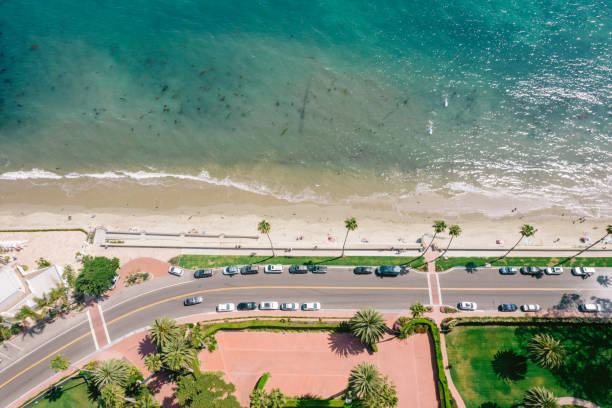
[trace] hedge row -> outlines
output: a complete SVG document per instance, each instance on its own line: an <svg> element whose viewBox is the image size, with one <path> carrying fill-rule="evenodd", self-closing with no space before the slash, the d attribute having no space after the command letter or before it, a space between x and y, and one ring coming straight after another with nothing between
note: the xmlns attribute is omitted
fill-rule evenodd
<svg viewBox="0 0 612 408"><path fill-rule="evenodd" d="M73 231L78 231L82 232L87 235L89 234L87 231L81 228L57 228L53 229L18 229L0 230L0 232L45 232L62 231L66 232Z"/></svg>
<svg viewBox="0 0 612 408"><path fill-rule="evenodd" d="M612 320L607 318L599 317L448 317L443 320L441 326L442 330L446 332L450 331L454 327L458 325L472 325L476 326L491 325L527 326L550 325L558 326L561 325L572 325L576 324L587 325L612 325Z"/></svg>
<svg viewBox="0 0 612 408"><path fill-rule="evenodd" d="M266 372L258 379L258 380L254 388L255 392L257 390L263 390L267 382L270 377L270 373Z"/></svg>
<svg viewBox="0 0 612 408"><path fill-rule="evenodd" d="M283 321L284 319L273 321L248 320L239 322L225 323L217 323L204 326L205 331L204 335L207 336L212 335L221 330L269 329L296 330L308 330L341 331L343 330L338 323L332 323L320 321L316 322L305 322Z"/></svg>
<svg viewBox="0 0 612 408"><path fill-rule="evenodd" d="M351 404L345 404L345 400L333 399L301 399L289 399L283 406L284 408L307 407L347 407L356 408L359 406L356 401Z"/></svg>

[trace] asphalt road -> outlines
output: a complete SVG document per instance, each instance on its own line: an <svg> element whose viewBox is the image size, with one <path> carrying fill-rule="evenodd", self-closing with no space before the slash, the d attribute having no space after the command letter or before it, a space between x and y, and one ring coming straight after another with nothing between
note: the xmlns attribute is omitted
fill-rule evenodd
<svg viewBox="0 0 612 408"><path fill-rule="evenodd" d="M124 288L101 303L111 342L150 324L155 318L162 316L177 317L214 311L218 303L238 303L243 301L320 302L323 309L357 309L363 307L373 307L379 310L406 310L413 302L432 303L427 274L411 271L394 278L381 278L374 275L354 275L350 267L330 267L327 274L288 274L286 267L282 274L268 274L223 276L218 269L212 278L194 279L190 271L181 277L168 275L142 284ZM502 276L494 269L480 269L475 272L460 270L438 274L442 304L453 305L463 300L474 301L479 304L479 309L494 310L499 303L539 303L543 309L554 310L561 305L568 310L575 310L575 303L585 301L600 303L607 311L611 312L612 278L612 268L601 268L595 276L585 280L572 276L567 270L562 276L544 276L539 279L522 275ZM49 360L58 350L74 362L96 351L87 321L69 328L19 359L0 365L0 405L5 406L51 376ZM184 297L200 294L205 298L202 304L189 307L183 306Z"/></svg>

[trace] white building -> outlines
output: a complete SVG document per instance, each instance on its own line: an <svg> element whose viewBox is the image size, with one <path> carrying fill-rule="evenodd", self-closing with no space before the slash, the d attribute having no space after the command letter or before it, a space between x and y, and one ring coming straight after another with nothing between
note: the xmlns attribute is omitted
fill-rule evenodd
<svg viewBox="0 0 612 408"><path fill-rule="evenodd" d="M7 265L0 268L0 312L4 312L12 307L23 298L25 297L28 292L25 282L22 281L19 276L19 272L11 266Z"/></svg>

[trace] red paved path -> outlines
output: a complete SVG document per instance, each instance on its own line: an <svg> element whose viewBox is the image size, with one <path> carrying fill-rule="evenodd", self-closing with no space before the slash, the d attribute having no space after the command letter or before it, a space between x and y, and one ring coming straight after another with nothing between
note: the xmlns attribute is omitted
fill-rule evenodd
<svg viewBox="0 0 612 408"><path fill-rule="evenodd" d="M87 310L91 319L91 323L92 325L99 349L107 345L108 341L105 330L104 325L97 302L91 301L88 306Z"/></svg>
<svg viewBox="0 0 612 408"><path fill-rule="evenodd" d="M279 388L287 395L295 396L312 394L327 398L341 395L346 386L350 370L360 362L367 361L376 365L383 375L387 375L396 383L400 408L430 408L438 406L437 394L429 335L414 335L403 341L388 337L381 342L377 353L369 354L362 345L348 334L317 333L239 332L221 332L216 335L220 347L212 353L205 351L200 354L203 369L226 372L226 379L236 385L236 394L242 405L248 406L248 397L259 377L265 372L272 374L265 389Z"/></svg>

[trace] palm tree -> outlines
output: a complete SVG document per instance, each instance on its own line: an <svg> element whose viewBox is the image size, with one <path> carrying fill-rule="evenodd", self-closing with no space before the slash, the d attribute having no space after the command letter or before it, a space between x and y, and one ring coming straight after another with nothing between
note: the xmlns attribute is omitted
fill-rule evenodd
<svg viewBox="0 0 612 408"><path fill-rule="evenodd" d="M166 344L162 349L162 353L161 360L166 367L173 371L180 371L184 369L191 371L193 371L190 366L192 362L196 358L195 351L181 338L175 338Z"/></svg>
<svg viewBox="0 0 612 408"><path fill-rule="evenodd" d="M159 402L155 399L151 393L147 392L142 392L138 398L137 403L138 408L159 408L160 406Z"/></svg>
<svg viewBox="0 0 612 408"><path fill-rule="evenodd" d="M588 251L589 250L593 247L601 242L609 236L612 235L612 225L608 225L606 229L606 234L592 244L573 255L564 260L562 263L564 263L571 260L571 259L575 258L584 252Z"/></svg>
<svg viewBox="0 0 612 408"><path fill-rule="evenodd" d="M123 388L127 383L129 375L129 368L125 361L113 358L111 359L102 361L93 371L92 376L93 381L97 388L101 391L108 385L117 385Z"/></svg>
<svg viewBox="0 0 612 408"><path fill-rule="evenodd" d="M268 396L266 392L261 389L257 389L252 392L250 396L249 395L250 408L268 408Z"/></svg>
<svg viewBox="0 0 612 408"><path fill-rule="evenodd" d="M124 397L125 393L124 389L120 386L116 384L109 384L102 389L100 397L105 407L112 408L121 408L125 406L124 401Z"/></svg>
<svg viewBox="0 0 612 408"><path fill-rule="evenodd" d="M433 225L432 226L434 229L434 234L429 244L423 252L423 254L425 254L429 248L430 248L434 241L438 233L441 233L446 230L447 226L447 224L442 220L435 220Z"/></svg>
<svg viewBox="0 0 612 408"><path fill-rule="evenodd" d="M518 241L514 244L514 246L507 251L504 255L496 260L497 261L498 261L505 258L511 251L515 249L515 248L521 241L524 237L530 237L534 235L537 230L532 226L527 224L525 224L521 227L520 232L521 236Z"/></svg>
<svg viewBox="0 0 612 408"><path fill-rule="evenodd" d="M167 344L171 341L179 336L179 329L176 321L167 317L162 317L155 320L150 330L151 339L156 346L160 350Z"/></svg>
<svg viewBox="0 0 612 408"><path fill-rule="evenodd" d="M39 310L49 305L50 301L50 300L46 293L44 293L41 297L37 297L33 299L36 305L36 308Z"/></svg>
<svg viewBox="0 0 612 408"><path fill-rule="evenodd" d="M524 403L525 407L530 408L559 408L560 406L555 397L552 393L543 387L536 386L529 389L525 392L524 399Z"/></svg>
<svg viewBox="0 0 612 408"><path fill-rule="evenodd" d="M358 226L356 219L353 217L345 219L345 227L347 231L346 232L345 239L343 244L341 257L343 257L345 252L345 247L349 232L355 230L359 227Z"/></svg>
<svg viewBox="0 0 612 408"><path fill-rule="evenodd" d="M265 234L266 234L269 240L272 252L272 256L275 257L275 253L273 245L270 237L269 234L271 230L271 225L266 220L262 220L258 225L257 229L260 233Z"/></svg>
<svg viewBox="0 0 612 408"><path fill-rule="evenodd" d="M362 399L366 399L371 395L377 392L383 386L383 379L376 366L367 362L363 362L352 369L348 381L348 389L355 395Z"/></svg>
<svg viewBox="0 0 612 408"><path fill-rule="evenodd" d="M270 408L283 408L286 402L287 402L287 397L277 388L273 388L267 397L267 407Z"/></svg>
<svg viewBox="0 0 612 408"><path fill-rule="evenodd" d="M160 355L156 353L157 354L150 354L145 357L144 362L145 366L150 373L154 373L160 370L161 369L162 363Z"/></svg>
<svg viewBox="0 0 612 408"><path fill-rule="evenodd" d="M528 349L534 360L539 366L550 369L557 369L563 365L567 354L565 347L561 345L559 340L557 340L548 334L536 334L529 342Z"/></svg>
<svg viewBox="0 0 612 408"><path fill-rule="evenodd" d="M449 234L451 237L447 246L444 250L442 254L435 259L437 259L443 257L446 253L451 245L452 242L454 238L458 237L461 233L462 231L460 226L458 225L451 225L449 228Z"/></svg>
<svg viewBox="0 0 612 408"><path fill-rule="evenodd" d="M28 306L24 306L19 309L19 310L15 315L15 319L24 322L27 318L31 318L34 320L38 320L42 317L38 314Z"/></svg>
<svg viewBox="0 0 612 408"><path fill-rule="evenodd" d="M359 311L350 319L349 324L352 334L356 337L363 343L369 346L371 346L379 341L383 337L386 327L385 321L381 314L375 310L370 308L366 308Z"/></svg>

